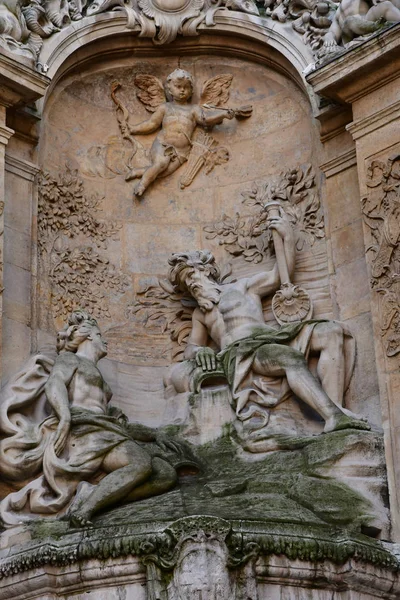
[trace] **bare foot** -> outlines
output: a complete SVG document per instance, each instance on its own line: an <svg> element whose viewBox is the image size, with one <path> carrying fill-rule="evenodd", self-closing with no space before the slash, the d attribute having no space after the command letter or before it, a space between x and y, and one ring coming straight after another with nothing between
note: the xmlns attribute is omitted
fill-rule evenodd
<svg viewBox="0 0 400 600"><path fill-rule="evenodd" d="M370 430L371 428L368 422L363 419L358 419L355 415L350 417L351 413L348 411L350 414L337 414L331 417L326 421L324 429L324 433L325 433L347 429Z"/></svg>
<svg viewBox="0 0 400 600"><path fill-rule="evenodd" d="M80 528L85 527L93 527L93 523L85 516L81 514L77 511L67 516L69 517L68 518L69 522L72 527Z"/></svg>
<svg viewBox="0 0 400 600"><path fill-rule="evenodd" d="M133 192L135 196L140 197L142 196L145 190L145 188L140 181L135 187Z"/></svg>

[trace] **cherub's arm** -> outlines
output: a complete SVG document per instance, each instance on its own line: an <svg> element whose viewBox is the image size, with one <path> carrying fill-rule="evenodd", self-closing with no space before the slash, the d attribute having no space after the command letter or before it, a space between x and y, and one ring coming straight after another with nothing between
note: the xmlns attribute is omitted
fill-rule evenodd
<svg viewBox="0 0 400 600"><path fill-rule="evenodd" d="M217 364L215 352L211 348L206 345L208 340L208 332L204 323L203 314L198 307L193 313L192 320L192 329L184 354L184 359L195 359L197 366L202 368L205 371L212 371L216 369Z"/></svg>
<svg viewBox="0 0 400 600"><path fill-rule="evenodd" d="M210 127L222 123L224 119L231 119L235 116L235 112L231 109L218 109L204 108L200 105L194 106L195 114L195 119L197 124L204 127L206 126Z"/></svg>
<svg viewBox="0 0 400 600"><path fill-rule="evenodd" d="M65 445L69 433L70 427L71 417L68 394L68 386L78 366L78 359L73 353L63 353L57 359L45 386L45 391L48 401L55 413L59 421L54 443L54 448L57 455L61 453Z"/></svg>
<svg viewBox="0 0 400 600"><path fill-rule="evenodd" d="M289 221L283 212L283 216L271 218L268 222L269 227L277 232L283 238L285 255L289 276L292 277L295 265L295 243L293 230ZM247 283L247 288L249 292L262 297L272 294L277 290L282 282L280 280L277 263L272 270L248 278Z"/></svg>
<svg viewBox="0 0 400 600"><path fill-rule="evenodd" d="M139 134L145 134L152 133L158 129L162 124L163 119L165 114L165 104L163 104L157 108L150 118L137 124L131 125L133 124L128 123L127 126L130 134L134 135Z"/></svg>

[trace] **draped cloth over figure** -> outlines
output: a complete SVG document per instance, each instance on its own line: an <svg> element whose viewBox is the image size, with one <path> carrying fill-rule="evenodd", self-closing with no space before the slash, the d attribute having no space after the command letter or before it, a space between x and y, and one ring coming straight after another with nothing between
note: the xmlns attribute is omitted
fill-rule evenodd
<svg viewBox="0 0 400 600"><path fill-rule="evenodd" d="M267 423L269 411L264 409L273 407L287 399L291 392L285 377L267 377L254 373L252 369L257 350L265 345L280 344L288 345L299 351L307 358L309 356L312 332L320 320L298 322L267 331L251 337L239 340L230 345L218 354L222 366L231 388L233 407L239 420L248 420L256 412L265 412L265 418ZM346 326L342 323L337 323L342 327L344 335L345 374L344 381L346 390L349 385L354 366L355 356L355 340Z"/></svg>
<svg viewBox="0 0 400 600"><path fill-rule="evenodd" d="M44 390L56 357L55 351L54 354L38 354L30 358L21 372L17 374L1 393L0 400L0 431L2 436L6 436L0 442L0 476L10 482L17 491L10 493L0 503L0 517L5 525L14 525L38 516L55 514L68 507L81 481L89 481L95 476L108 452L121 443L132 438L124 424L114 417L71 406L71 429L63 455L58 458L54 449L54 436L58 423L57 417L51 414Z"/></svg>

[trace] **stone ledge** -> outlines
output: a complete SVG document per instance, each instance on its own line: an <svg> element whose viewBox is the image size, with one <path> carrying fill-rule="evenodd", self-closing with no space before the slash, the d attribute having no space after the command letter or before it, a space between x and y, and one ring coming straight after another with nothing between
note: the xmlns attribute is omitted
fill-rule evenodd
<svg viewBox="0 0 400 600"><path fill-rule="evenodd" d="M306 533L305 527L255 521L227 521L218 518L198 515L184 518L171 523L125 524L118 527L96 527L92 529L68 531L68 523L57 521L41 530L38 525L35 535L39 537L19 546L18 552L10 548L10 557L3 558L1 566L0 600L25 599L37 597L38 590L49 592L68 593L76 589L95 590L111 576L114 587L134 582L146 583L145 566L153 562L163 570L172 570L176 559L176 547L180 540L201 530L225 537L229 555L228 567L232 570L240 568L249 561L257 559L256 575L259 581L272 580L275 584L286 585L314 585L322 580L333 589L340 583L342 589L364 590L367 585L382 598L395 598L400 589L397 559L379 543L364 536L349 536L333 528L310 527ZM40 539L40 534L47 534L47 539Z"/></svg>
<svg viewBox="0 0 400 600"><path fill-rule="evenodd" d="M377 34L363 43L336 57L307 76L307 82L312 85L314 91L322 96L334 99L340 102L351 103L394 79L399 76L398 60L400 56L400 25L397 24L384 31Z"/></svg>
<svg viewBox="0 0 400 600"><path fill-rule="evenodd" d="M1 104L8 106L12 106L18 104L25 104L33 101L43 96L45 93L50 81L47 77L39 73L33 68L16 59L12 58L3 52L0 52L0 74Z"/></svg>

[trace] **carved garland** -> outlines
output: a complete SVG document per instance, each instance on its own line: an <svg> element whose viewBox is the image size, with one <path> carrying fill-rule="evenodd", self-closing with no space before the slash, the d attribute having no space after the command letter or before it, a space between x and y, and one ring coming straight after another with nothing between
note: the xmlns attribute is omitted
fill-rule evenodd
<svg viewBox="0 0 400 600"><path fill-rule="evenodd" d="M369 189L368 195L361 200L364 219L369 231L369 243L367 250L370 260L371 287L380 298L381 333L387 357L392 357L400 353L400 155L393 155L385 162L373 159L367 170L367 178L366 182Z"/></svg>
<svg viewBox="0 0 400 600"><path fill-rule="evenodd" d="M54 318L66 315L77 308L85 308L97 317L110 317L109 307L106 296L106 290L123 293L128 284L127 278L98 251L106 248L109 238L117 240L121 225L113 221L102 221L93 215L100 210L99 205L102 199L99 195L86 196L83 183L77 176L77 171L72 171L67 167L65 172L54 177L44 172L39 174L38 239L40 263L50 281L52 307ZM77 245L71 244L71 239L85 239L85 243Z"/></svg>

